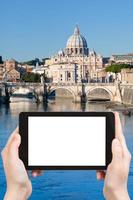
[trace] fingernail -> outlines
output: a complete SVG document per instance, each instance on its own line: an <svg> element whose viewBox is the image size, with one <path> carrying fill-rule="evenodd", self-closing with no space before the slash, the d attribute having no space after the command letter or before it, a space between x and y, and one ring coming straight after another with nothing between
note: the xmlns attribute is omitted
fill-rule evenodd
<svg viewBox="0 0 133 200"><path fill-rule="evenodd" d="M32 173L33 178L34 177L37 177L37 174L36 173Z"/></svg>

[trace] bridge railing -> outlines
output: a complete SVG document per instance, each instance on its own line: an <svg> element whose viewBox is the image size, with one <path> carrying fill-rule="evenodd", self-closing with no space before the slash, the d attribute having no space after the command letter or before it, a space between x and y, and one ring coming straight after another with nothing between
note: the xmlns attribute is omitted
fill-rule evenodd
<svg viewBox="0 0 133 200"><path fill-rule="evenodd" d="M43 84L41 83L33 83L25 82L27 83L23 82L15 82L17 83L11 82L7 82L7 84L6 82L7 86L12 87L17 87L21 86L24 87L28 86L26 87L30 86L28 87L33 86L31 87L35 86L33 87L37 86L35 87L39 86L43 86ZM63 86L82 86L82 83L45 83L49 86L54 86L58 87ZM85 86L114 86L117 84L115 83L84 83ZM133 88L133 84L129 83L121 83L120 86L123 87ZM0 87L4 86L5 83L1 82L0 83Z"/></svg>
<svg viewBox="0 0 133 200"><path fill-rule="evenodd" d="M7 86L11 87L9 86L13 87L18 86L16 87L23 86L21 87L28 86L42 86L44 84L38 83L31 83L19 82L13 83L9 82L8 81Z"/></svg>
<svg viewBox="0 0 133 200"><path fill-rule="evenodd" d="M82 86L82 83L50 83L47 85L52 86ZM114 83L84 83L85 86L113 86L116 84Z"/></svg>
<svg viewBox="0 0 133 200"><path fill-rule="evenodd" d="M17 87L21 86L24 87L28 86L26 87L30 86L28 87L33 86L31 87L35 86L33 87L38 86L43 86L43 84L41 83L33 83L17 82L16 83L10 82L5 83L8 85L6 86L13 87ZM54 86L58 87L65 86L82 86L82 83L45 83L49 86ZM85 86L113 86L117 84L114 83L84 83ZM1 86L5 84L1 82L0 85ZM128 85L126 84L122 85L124 86ZM133 87L133 84L132 85Z"/></svg>

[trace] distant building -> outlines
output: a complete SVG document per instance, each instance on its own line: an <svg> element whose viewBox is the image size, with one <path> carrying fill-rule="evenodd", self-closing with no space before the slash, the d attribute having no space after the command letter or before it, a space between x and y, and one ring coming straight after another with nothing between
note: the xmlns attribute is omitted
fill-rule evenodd
<svg viewBox="0 0 133 200"><path fill-rule="evenodd" d="M10 60L6 60L4 63L4 81L12 82L16 82L20 80L20 72L17 70L19 69L18 66L17 60L16 62L14 59L8 59Z"/></svg>
<svg viewBox="0 0 133 200"><path fill-rule="evenodd" d="M47 68L47 73L49 77L53 79L53 82L58 83L73 83L77 82L81 83L82 81L89 82L89 81L97 79L97 75L96 70L98 69L102 69L103 65L103 60L102 56L98 54L93 50L94 51L89 51L89 50L86 39L80 34L80 31L78 27L76 27L73 34L68 40L66 46L64 50L60 50L57 54L49 59L45 59L45 65Z"/></svg>
<svg viewBox="0 0 133 200"><path fill-rule="evenodd" d="M3 64L0 64L0 81L4 80L3 79L4 71L5 71L4 66Z"/></svg>
<svg viewBox="0 0 133 200"><path fill-rule="evenodd" d="M50 58L43 58L42 61L42 63L44 66L47 60L50 60Z"/></svg>
<svg viewBox="0 0 133 200"><path fill-rule="evenodd" d="M26 64L21 66L21 70L25 71L25 73L27 73L32 72L32 71L34 67L35 66L33 66Z"/></svg>
<svg viewBox="0 0 133 200"><path fill-rule="evenodd" d="M133 65L133 54L129 54L125 55L112 55L110 58L110 63L115 63L126 64Z"/></svg>
<svg viewBox="0 0 133 200"><path fill-rule="evenodd" d="M131 68L132 69L127 68L126 69L122 69L121 72L121 79L123 80L120 80L124 83L132 83L133 85L133 69Z"/></svg>
<svg viewBox="0 0 133 200"><path fill-rule="evenodd" d="M105 69L105 68L102 69L97 71L97 81L100 82L106 82L107 73Z"/></svg>
<svg viewBox="0 0 133 200"><path fill-rule="evenodd" d="M8 71L9 71L16 68L17 66L17 62L13 59L9 59L11 60L6 60L4 64L5 66L5 70Z"/></svg>
<svg viewBox="0 0 133 200"><path fill-rule="evenodd" d="M4 69L4 64L2 58L2 56L0 56L0 81L4 80L3 79Z"/></svg>
<svg viewBox="0 0 133 200"><path fill-rule="evenodd" d="M6 77L8 82L18 82L20 79L20 73L15 69L10 69L12 70L8 71L7 76L8 77Z"/></svg>
<svg viewBox="0 0 133 200"><path fill-rule="evenodd" d="M38 62L36 62L36 66L33 68L32 73L38 74L42 75L40 74L44 74L44 66L42 65Z"/></svg>

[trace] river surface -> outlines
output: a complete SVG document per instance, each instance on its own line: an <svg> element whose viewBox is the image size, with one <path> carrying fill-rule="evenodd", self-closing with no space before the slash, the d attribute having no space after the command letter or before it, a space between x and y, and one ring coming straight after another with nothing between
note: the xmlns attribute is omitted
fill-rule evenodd
<svg viewBox="0 0 133 200"><path fill-rule="evenodd" d="M102 193L103 185L103 181L100 182L96 180L96 171L46 171L42 176L35 178L30 177L32 182L33 192L30 198L32 200L100 200L104 199ZM48 105L48 107L43 106L42 104L38 105L32 102L12 102L9 106L1 105L0 108L0 152L6 143L9 136L18 124L18 116L21 111L105 111L108 103L98 102L89 102L86 106L82 106L79 104L74 104L71 99L58 99L55 104L54 102ZM125 116L120 112L121 121L129 150L133 155L133 116L129 117L130 116ZM3 199L6 188L6 184L1 157L0 159L0 200ZM129 192L132 200L133 198L133 162L132 160L130 171L128 185Z"/></svg>

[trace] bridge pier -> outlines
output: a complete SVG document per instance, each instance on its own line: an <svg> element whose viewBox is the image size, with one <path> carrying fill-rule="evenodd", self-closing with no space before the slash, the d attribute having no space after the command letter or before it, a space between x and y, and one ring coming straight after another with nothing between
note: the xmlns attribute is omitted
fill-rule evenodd
<svg viewBox="0 0 133 200"><path fill-rule="evenodd" d="M80 100L81 104L83 103L87 103L87 99L86 94L82 94L81 97L81 102Z"/></svg>
<svg viewBox="0 0 133 200"><path fill-rule="evenodd" d="M10 102L10 97L7 84L5 82L0 89L0 103L5 104L9 104Z"/></svg>
<svg viewBox="0 0 133 200"><path fill-rule="evenodd" d="M44 82L44 87L43 98L43 102L44 104L48 104L48 99L49 95L47 86Z"/></svg>
<svg viewBox="0 0 133 200"><path fill-rule="evenodd" d="M86 85L82 84L82 88L81 99L81 104L84 103L88 102L87 101L87 99L85 90L85 86Z"/></svg>
<svg viewBox="0 0 133 200"><path fill-rule="evenodd" d="M39 93L35 91L34 92L34 96L36 100L36 103L42 103L47 104L48 102L48 96L45 96L47 95L42 92L41 94L39 91Z"/></svg>
<svg viewBox="0 0 133 200"><path fill-rule="evenodd" d="M42 103L47 104L48 102L48 98L49 94L48 96L47 86L45 83L43 86L42 84L40 88L34 88L33 90L34 96L36 100L36 103Z"/></svg>
<svg viewBox="0 0 133 200"><path fill-rule="evenodd" d="M42 103L43 101L43 94L39 95L38 93L34 92L34 96L36 100L36 103Z"/></svg>

